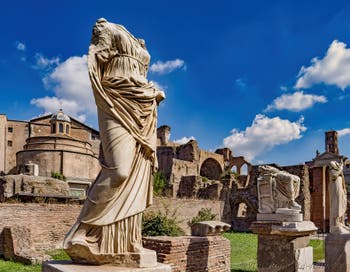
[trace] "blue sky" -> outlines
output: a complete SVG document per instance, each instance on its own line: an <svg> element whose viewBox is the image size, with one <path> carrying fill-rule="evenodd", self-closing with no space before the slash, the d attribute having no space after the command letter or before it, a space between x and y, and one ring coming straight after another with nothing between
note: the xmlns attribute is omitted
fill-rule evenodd
<svg viewBox="0 0 350 272"><path fill-rule="evenodd" d="M350 4L344 1L202 1L102 1L64 1L8 1L2 3L0 20L2 27L0 50L0 68L1 112L7 114L9 119L27 120L45 113L58 110L61 103L66 112L97 128L96 114L86 69L86 56L94 22L101 17L124 26L137 37L143 38L152 57L149 78L164 89L168 99L159 107L159 125L166 124L172 127L171 140L195 137L203 149L212 150L224 146L230 147L235 155L244 155L254 163L275 162L284 165L300 163L312 159L315 155L316 150L324 151L324 132L331 129L338 130L341 153L350 157L350 15Z"/></svg>

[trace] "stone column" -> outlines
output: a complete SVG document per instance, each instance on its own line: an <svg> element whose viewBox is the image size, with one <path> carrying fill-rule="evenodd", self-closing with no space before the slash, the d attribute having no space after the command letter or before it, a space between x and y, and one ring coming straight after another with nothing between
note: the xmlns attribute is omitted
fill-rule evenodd
<svg viewBox="0 0 350 272"><path fill-rule="evenodd" d="M254 233L258 234L258 272L313 272L313 248L308 246L310 235L314 233L317 229L311 221L290 222L276 221L257 221L252 224L250 228Z"/></svg>

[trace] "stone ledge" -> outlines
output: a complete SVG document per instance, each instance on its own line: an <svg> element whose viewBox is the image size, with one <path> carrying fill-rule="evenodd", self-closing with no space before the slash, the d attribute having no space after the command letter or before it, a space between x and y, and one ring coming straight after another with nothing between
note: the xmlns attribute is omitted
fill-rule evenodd
<svg viewBox="0 0 350 272"><path fill-rule="evenodd" d="M261 235L274 235L291 236L295 237L300 236L307 236L315 233L317 230L316 226L311 221L293 222L282 222L262 221L254 221L250 227L250 230L254 233Z"/></svg>
<svg viewBox="0 0 350 272"><path fill-rule="evenodd" d="M87 265L75 264L70 261L49 261L43 263L42 268L42 272L171 272L171 266L159 263L155 267L147 268L139 268L121 267L110 265L105 265L97 266Z"/></svg>

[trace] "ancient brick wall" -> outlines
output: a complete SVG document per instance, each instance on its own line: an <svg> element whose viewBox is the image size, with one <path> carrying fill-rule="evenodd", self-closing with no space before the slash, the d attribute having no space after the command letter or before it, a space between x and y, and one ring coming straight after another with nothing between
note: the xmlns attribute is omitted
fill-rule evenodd
<svg viewBox="0 0 350 272"><path fill-rule="evenodd" d="M171 265L173 272L226 272L230 271L230 241L220 236L208 236L206 237L184 236L182 237L147 237L143 238L144 246L147 248L157 251L157 260L160 262Z"/></svg>
<svg viewBox="0 0 350 272"><path fill-rule="evenodd" d="M81 209L81 205L68 204L26 203L0 203L0 255L3 255L3 250L2 231L5 226L24 226L31 230L31 235L33 239L33 243L35 250L42 252L48 249L58 248L62 247L63 238L75 221ZM218 221L222 214L223 202L219 201L183 199L155 198L152 206L148 208L148 211L167 213L169 217L174 215L182 228L188 233L190 232L187 222L197 215L200 208L211 208L213 213L217 215Z"/></svg>
<svg viewBox="0 0 350 272"><path fill-rule="evenodd" d="M314 167L310 169L311 184L310 182L312 204L311 207L311 219L319 230L325 232L329 229L329 215L328 210L326 205L328 196L327 189L327 181L328 179L325 166L321 166L319 167Z"/></svg>
<svg viewBox="0 0 350 272"><path fill-rule="evenodd" d="M33 246L37 251L42 252L48 249L58 248L62 247L63 238L72 225L75 221L80 211L81 207L80 205L59 204L38 204L30 203L26 204L22 203L14 204L4 203L0 205L0 234L5 226L24 226L31 230L31 234L33 241ZM3 254L1 245L0 247L0 255L4 255ZM0 236L0 244L3 245L3 242Z"/></svg>

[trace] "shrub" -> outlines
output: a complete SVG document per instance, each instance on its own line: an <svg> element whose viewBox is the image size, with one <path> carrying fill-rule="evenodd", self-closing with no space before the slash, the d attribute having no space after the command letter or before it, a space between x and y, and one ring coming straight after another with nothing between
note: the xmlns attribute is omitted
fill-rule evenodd
<svg viewBox="0 0 350 272"><path fill-rule="evenodd" d="M142 224L142 235L147 236L179 236L184 235L184 232L178 224L175 219L167 217L167 215L162 214L159 212L157 213L153 213L145 214L143 215Z"/></svg>
<svg viewBox="0 0 350 272"><path fill-rule="evenodd" d="M197 216L193 217L188 223L189 226L193 226L192 225L198 222L205 221L210 221L215 219L216 215L217 214L213 214L211 209L209 208L203 208L198 212Z"/></svg>
<svg viewBox="0 0 350 272"><path fill-rule="evenodd" d="M63 174L56 172L51 172L51 177L54 178L65 181L66 179L66 178Z"/></svg>
<svg viewBox="0 0 350 272"><path fill-rule="evenodd" d="M164 195L163 194L167 185L166 177L164 173L161 171L159 171L155 173L154 176L153 191L156 196Z"/></svg>

